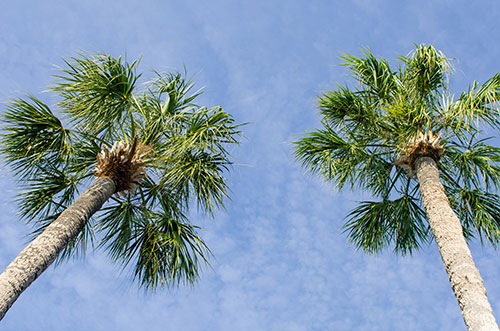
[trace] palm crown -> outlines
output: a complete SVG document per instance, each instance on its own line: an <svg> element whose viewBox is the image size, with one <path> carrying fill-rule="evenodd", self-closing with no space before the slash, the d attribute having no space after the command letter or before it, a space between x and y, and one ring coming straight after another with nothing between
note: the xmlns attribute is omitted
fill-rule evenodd
<svg viewBox="0 0 500 331"><path fill-rule="evenodd" d="M488 138L483 137L485 125L499 128L497 105L500 98L500 73L481 85L475 82L454 101L448 90L448 78L451 70L450 61L440 52L431 46L419 45L409 57L401 56L396 67L392 69L385 60L375 57L368 49L361 58L348 55L341 57L359 84L358 88L339 86L336 90L325 92L319 97L319 109L322 116L322 128L305 136L296 142L296 157L310 170L333 182L341 189L345 184L371 192L379 200L361 202L350 214L344 228L348 232L350 240L358 247L369 252L375 252L391 244L396 252L410 253L431 238L425 214L420 199L417 180L414 176L413 160L421 153L431 156L438 164L444 186L452 207L462 221L464 235L468 238L478 235L495 245L500 244L500 198L495 193L500 184L500 149L488 144Z"/></svg>
<svg viewBox="0 0 500 331"><path fill-rule="evenodd" d="M135 277L147 288L196 281L201 261L206 263L211 252L196 232L198 228L190 223L187 218L190 202L196 201L200 209L210 214L222 206L228 190L224 174L231 163L227 147L238 142L239 130L232 117L219 107L207 108L194 104L201 91L192 92L193 84L180 73L154 73L154 79L139 87L136 70L137 62L131 63L102 54L91 56L83 54L67 61L57 77L59 81L50 89L58 93L61 119L44 103L33 96L12 101L3 115L4 127L1 151L26 190L19 195L20 212L25 219L36 224L35 235L41 232L72 203L82 185L96 175L106 176L106 168L101 160L112 154L123 161L124 157L114 153L127 147L139 161L131 184L120 187L120 178L115 178L118 193L68 245L59 258L68 257L82 249L99 232L99 246L105 248L113 258L125 266L132 265ZM95 166L99 154L99 165Z"/></svg>

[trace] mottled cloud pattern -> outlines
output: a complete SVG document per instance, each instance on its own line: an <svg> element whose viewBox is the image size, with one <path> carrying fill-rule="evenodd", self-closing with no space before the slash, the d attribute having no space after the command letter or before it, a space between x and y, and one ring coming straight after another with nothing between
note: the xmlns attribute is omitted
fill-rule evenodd
<svg viewBox="0 0 500 331"><path fill-rule="evenodd" d="M369 198L359 191L337 193L330 185L312 177L294 163L291 142L303 132L314 129L319 123L314 99L323 90L350 82L349 74L340 66L338 56L343 52L359 55L362 48L369 47L375 54L394 60L397 54L406 54L413 49L413 43L432 43L455 60L457 69L450 83L456 94L473 80L484 81L498 70L500 50L496 38L500 32L497 22L500 6L486 1L397 2L393 1L231 1L123 1L119 3L96 1L53 1L5 2L0 15L0 100L4 102L29 91L50 103L55 100L47 93L38 94L50 84L55 65L62 65L62 58L81 50L122 55L132 60L142 56L141 69L171 70L186 67L200 87L207 86L201 102L211 105L221 105L240 122L248 122L242 145L232 153L237 164L230 175L231 197L226 209L210 220L193 212L193 222L203 227L202 235L215 255L211 269L205 270L199 283L193 288L163 289L154 294L143 293L131 282L127 270L123 271L100 251L47 270L18 300L2 322L2 330L367 330L464 330L463 322L434 243L411 256L397 257L389 250L373 257L356 251L341 232L344 217L357 201ZM4 268L25 245L30 227L18 221L14 201L18 186L4 167L0 173L0 268ZM494 249L474 241L470 247L483 277L496 316L500 319L499 255Z"/></svg>

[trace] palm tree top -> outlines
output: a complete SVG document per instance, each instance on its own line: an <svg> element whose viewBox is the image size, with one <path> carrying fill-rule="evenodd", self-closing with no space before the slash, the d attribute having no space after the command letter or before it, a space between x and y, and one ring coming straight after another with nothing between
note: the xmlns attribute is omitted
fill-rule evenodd
<svg viewBox="0 0 500 331"><path fill-rule="evenodd" d="M28 96L11 101L2 115L3 125L1 152L4 158L18 178L24 189L19 198L20 213L23 218L35 224L34 237L38 234L74 202L80 188L95 176L112 178L116 185L116 197L92 219L90 223L59 257L62 259L83 251L86 245L93 242L95 232L99 233L99 246L107 250L113 258L125 266L131 265L140 284L148 288L194 282L197 278L201 262L208 262L210 251L197 233L198 227L191 224L188 219L189 207L194 201L201 210L209 214L222 207L228 192L225 175L232 163L227 147L238 143L240 131L233 118L219 106L208 108L194 103L201 91L193 91L194 84L179 72L164 73L153 72L155 78L141 85L137 84L142 75L137 73L138 61L130 62L103 54L90 55L82 53L67 60L56 76L56 82L49 90L58 94L57 113L35 96Z"/></svg>
<svg viewBox="0 0 500 331"><path fill-rule="evenodd" d="M500 73L480 85L476 81L455 100L449 90L449 77L453 69L450 60L432 46L416 44L416 49L407 56L399 56L395 66L365 50L361 58L346 54L341 57L357 83L356 87L338 85L337 89L323 92L318 99L318 106L322 119L321 128L304 136L295 143L296 158L308 169L332 182L341 190L345 184L370 192L381 201L365 201L352 211L344 228L356 246L369 252L375 252L391 244L396 252L409 253L430 240L427 222L420 200L413 162L419 156L428 156L438 162L443 182L452 206L462 220L466 237L471 238L478 235L496 245L500 242L500 198L495 194L500 184L500 148L489 145L484 133L486 127L500 128L498 108L500 97Z"/></svg>

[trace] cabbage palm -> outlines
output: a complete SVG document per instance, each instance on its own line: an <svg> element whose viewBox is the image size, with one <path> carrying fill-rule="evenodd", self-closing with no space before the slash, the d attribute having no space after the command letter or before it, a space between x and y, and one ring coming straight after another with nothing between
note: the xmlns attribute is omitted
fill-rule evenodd
<svg viewBox="0 0 500 331"><path fill-rule="evenodd" d="M132 270L134 278L146 289L192 283L197 280L201 266L208 262L211 252L197 233L198 227L190 223L187 215L191 204L196 203L201 211L211 214L222 205L228 189L224 175L230 165L228 146L238 143L239 130L232 117L220 107L206 108L194 103L201 91L193 91L193 84L180 73L153 73L154 79L138 87L137 61L132 63L102 54L92 56L81 54L68 60L57 76L57 83L50 89L58 94L59 117L37 97L29 96L11 101L2 116L4 128L1 138L1 152L25 190L19 196L20 216L35 224L34 239L14 260L0 276L0 320L23 291L53 262L82 252L97 232L98 246L106 250L113 259Z"/></svg>
<svg viewBox="0 0 500 331"><path fill-rule="evenodd" d="M340 189L347 185L370 192L377 200L360 202L348 216L344 229L355 246L371 254L391 245L396 253L411 253L434 238L436 242L466 325L471 330L498 330L481 276L473 261L466 240L477 237L496 246L500 243L500 198L496 193L500 185L500 149L489 144L484 130L499 129L500 73L480 85L475 82L457 98L453 99L447 88L451 67L449 61L442 53L431 46L419 45L410 56L400 56L398 65L392 68L386 60L375 57L368 49L361 58L348 55L341 57L359 84L358 88L340 86L335 90L324 92L319 98L319 108L322 118L322 128L303 136L295 144L296 158L312 172L332 182Z"/></svg>

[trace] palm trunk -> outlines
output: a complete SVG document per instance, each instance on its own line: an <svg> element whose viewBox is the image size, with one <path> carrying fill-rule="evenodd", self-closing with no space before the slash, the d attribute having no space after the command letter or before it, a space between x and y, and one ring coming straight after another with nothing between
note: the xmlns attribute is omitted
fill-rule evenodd
<svg viewBox="0 0 500 331"><path fill-rule="evenodd" d="M78 235L93 214L103 206L103 205L115 191L115 183L109 178L99 178L69 207L16 257L0 276L0 321L7 311L23 291L44 271L52 264L59 254L67 245L70 241Z"/></svg>
<svg viewBox="0 0 500 331"><path fill-rule="evenodd" d="M420 157L415 161L415 166L420 188L423 204L428 216L430 226L440 253L454 293L459 304L467 328L472 331L499 330L489 303L480 273L475 265L464 237L461 224L457 216L451 208L443 186L440 181L439 173L436 162L429 157Z"/></svg>

